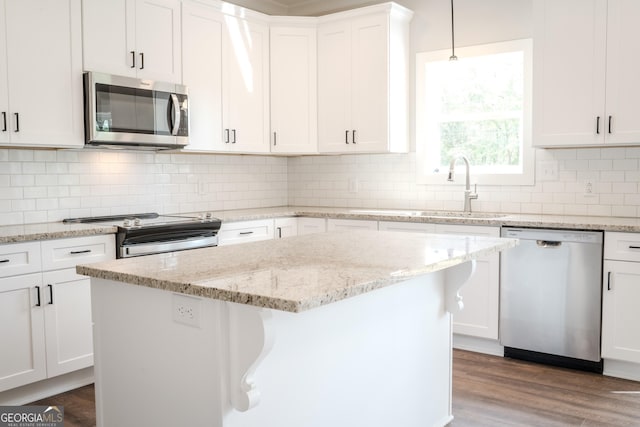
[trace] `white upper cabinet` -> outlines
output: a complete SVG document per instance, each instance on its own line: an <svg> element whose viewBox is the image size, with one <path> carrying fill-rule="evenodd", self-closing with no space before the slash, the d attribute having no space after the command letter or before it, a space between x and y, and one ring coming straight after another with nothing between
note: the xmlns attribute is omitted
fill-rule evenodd
<svg viewBox="0 0 640 427"><path fill-rule="evenodd" d="M82 0L84 31L83 35L84 63L85 70L177 83L181 82L181 55L180 0Z"/></svg>
<svg viewBox="0 0 640 427"><path fill-rule="evenodd" d="M182 6L183 48L183 84L187 86L189 91L190 117L189 144L184 151L203 151L224 150L222 120L223 111L222 100L222 46L225 29L224 15L215 9L193 2L183 2Z"/></svg>
<svg viewBox="0 0 640 427"><path fill-rule="evenodd" d="M190 121L190 143L186 151L211 151L253 153L269 153L269 28L267 24L251 17L244 17L235 6L224 4L224 9L186 1L183 5L183 62L184 84L188 87L192 114ZM251 15L260 15L241 9Z"/></svg>
<svg viewBox="0 0 640 427"><path fill-rule="evenodd" d="M84 142L82 94L81 0L47 0L15 1L5 0L0 2L0 100L0 144L13 146L68 147L82 146Z"/></svg>
<svg viewBox="0 0 640 427"><path fill-rule="evenodd" d="M640 123L636 118L640 109L637 105L640 89L637 77L640 73L640 61L634 53L640 49L640 27L636 24L640 14L640 2L632 0L541 0L534 2L534 103L533 107L534 145L543 147L564 146L587 146L640 143Z"/></svg>
<svg viewBox="0 0 640 427"><path fill-rule="evenodd" d="M301 21L296 26L296 21L292 21L288 24L282 23L272 24L270 30L271 122L271 152L292 154L299 153L318 153L317 132L317 48L316 25L314 21Z"/></svg>
<svg viewBox="0 0 640 427"><path fill-rule="evenodd" d="M230 15L225 15L226 24L225 41L223 48L223 81L223 142L229 147L229 151L252 153L269 152L269 28L267 24Z"/></svg>
<svg viewBox="0 0 640 427"><path fill-rule="evenodd" d="M408 152L408 99L409 23L413 12L395 4L383 4L322 17L318 29L318 111L319 146L320 152Z"/></svg>

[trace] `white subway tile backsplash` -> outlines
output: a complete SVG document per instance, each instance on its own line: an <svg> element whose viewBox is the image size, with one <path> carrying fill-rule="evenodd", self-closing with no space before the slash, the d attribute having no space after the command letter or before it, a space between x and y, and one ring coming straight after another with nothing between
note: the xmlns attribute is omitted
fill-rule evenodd
<svg viewBox="0 0 640 427"><path fill-rule="evenodd" d="M26 150L0 149L0 225L58 221L66 217L103 215L155 211L167 214L194 211L277 206L286 205L288 196L287 158L276 157L225 155L199 155L172 153L113 152L96 150ZM227 183L227 188L220 184Z"/></svg>

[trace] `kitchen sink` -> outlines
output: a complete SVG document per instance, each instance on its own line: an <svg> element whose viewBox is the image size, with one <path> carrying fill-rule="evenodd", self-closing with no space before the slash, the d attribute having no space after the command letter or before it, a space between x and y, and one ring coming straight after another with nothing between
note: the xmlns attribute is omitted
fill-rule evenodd
<svg viewBox="0 0 640 427"><path fill-rule="evenodd" d="M428 211L406 210L386 210L382 209L378 210L374 209L358 209L354 210L350 210L350 213L370 215L388 215L397 216L420 217L432 218L436 219L441 218L449 218L454 219L458 218L481 219L496 219L505 217L508 215L504 214L477 212L442 211Z"/></svg>

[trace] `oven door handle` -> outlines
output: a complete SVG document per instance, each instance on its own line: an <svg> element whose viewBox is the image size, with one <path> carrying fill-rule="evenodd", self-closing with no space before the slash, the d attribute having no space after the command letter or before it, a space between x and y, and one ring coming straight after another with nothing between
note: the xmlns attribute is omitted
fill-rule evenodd
<svg viewBox="0 0 640 427"><path fill-rule="evenodd" d="M181 240L177 240L166 242L152 242L136 244L122 245L119 249L119 257L123 258L169 252L213 246L217 246L218 242L217 236L198 236Z"/></svg>

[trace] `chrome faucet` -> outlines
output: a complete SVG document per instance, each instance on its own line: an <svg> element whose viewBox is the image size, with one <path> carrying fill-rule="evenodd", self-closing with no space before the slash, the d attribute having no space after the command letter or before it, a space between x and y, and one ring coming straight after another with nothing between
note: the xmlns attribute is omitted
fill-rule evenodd
<svg viewBox="0 0 640 427"><path fill-rule="evenodd" d="M466 170L466 178L464 196L464 212L471 213L471 200L475 200L479 198L475 188L473 193L471 192L470 183L470 164L468 159L464 156L459 157L454 157L450 163L450 167L447 180L451 182L455 181L454 180L455 166L456 161L461 158L464 161Z"/></svg>

